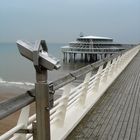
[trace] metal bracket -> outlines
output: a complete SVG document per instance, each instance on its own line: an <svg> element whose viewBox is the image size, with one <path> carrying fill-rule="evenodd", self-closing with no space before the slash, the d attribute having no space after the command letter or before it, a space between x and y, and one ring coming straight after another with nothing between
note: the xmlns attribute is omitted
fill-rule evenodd
<svg viewBox="0 0 140 140"><path fill-rule="evenodd" d="M54 94L55 92L53 88L53 83L49 84L49 108L51 109L53 107L54 99Z"/></svg>
<svg viewBox="0 0 140 140"><path fill-rule="evenodd" d="M24 134L33 133L33 130L29 129L21 129L16 132L18 133L23 133Z"/></svg>

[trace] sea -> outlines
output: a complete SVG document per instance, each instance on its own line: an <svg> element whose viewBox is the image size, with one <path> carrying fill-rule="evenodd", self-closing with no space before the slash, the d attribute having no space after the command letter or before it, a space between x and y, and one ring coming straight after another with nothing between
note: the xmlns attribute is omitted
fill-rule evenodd
<svg viewBox="0 0 140 140"><path fill-rule="evenodd" d="M20 54L17 47L16 42L14 43L0 43L0 93L22 93L34 87L34 82L35 84L36 80L35 70L33 64L30 60L28 60L22 56ZM62 67L58 70L48 71L48 82L54 81L66 75L70 72L78 69L86 65L85 63L77 61L78 62L63 62L63 56L61 51L61 47L66 45L67 44L59 43L49 43L48 45L47 43L48 49L48 53L58 59L59 59L61 66Z"/></svg>

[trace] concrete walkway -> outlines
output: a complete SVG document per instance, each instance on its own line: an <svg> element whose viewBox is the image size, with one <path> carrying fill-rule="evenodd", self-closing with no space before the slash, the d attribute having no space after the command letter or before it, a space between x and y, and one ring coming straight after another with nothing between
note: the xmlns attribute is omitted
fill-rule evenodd
<svg viewBox="0 0 140 140"><path fill-rule="evenodd" d="M72 132L67 138L66 140L140 140L140 53L138 53L138 54L112 85L101 98L95 105L81 122Z"/></svg>

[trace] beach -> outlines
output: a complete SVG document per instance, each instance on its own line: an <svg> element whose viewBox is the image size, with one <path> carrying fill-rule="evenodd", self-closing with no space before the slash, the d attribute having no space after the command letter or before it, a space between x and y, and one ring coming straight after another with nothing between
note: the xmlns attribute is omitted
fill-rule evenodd
<svg viewBox="0 0 140 140"><path fill-rule="evenodd" d="M11 128L16 125L19 114L20 111L17 112L9 116L4 119L0 120L0 136L2 134ZM0 97L0 102L6 100L10 98L12 98L18 94L10 93L6 93L2 94L1 92Z"/></svg>
<svg viewBox="0 0 140 140"><path fill-rule="evenodd" d="M17 123L20 112L20 110L7 117L1 120L0 121L0 136L2 134L16 125ZM6 100L14 97L18 95L17 93L0 93L0 102L2 102ZM30 115L31 115L35 113L35 105L33 102L30 107Z"/></svg>

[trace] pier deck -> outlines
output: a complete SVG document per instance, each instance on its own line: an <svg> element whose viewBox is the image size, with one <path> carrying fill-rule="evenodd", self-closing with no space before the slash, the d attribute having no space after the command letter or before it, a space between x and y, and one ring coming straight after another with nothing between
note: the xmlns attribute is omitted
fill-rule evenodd
<svg viewBox="0 0 140 140"><path fill-rule="evenodd" d="M128 66L116 80L112 85L105 93L101 98L94 106L86 116L78 125L67 138L67 140L139 140L140 138L140 53L138 53L138 54L131 62Z"/></svg>

